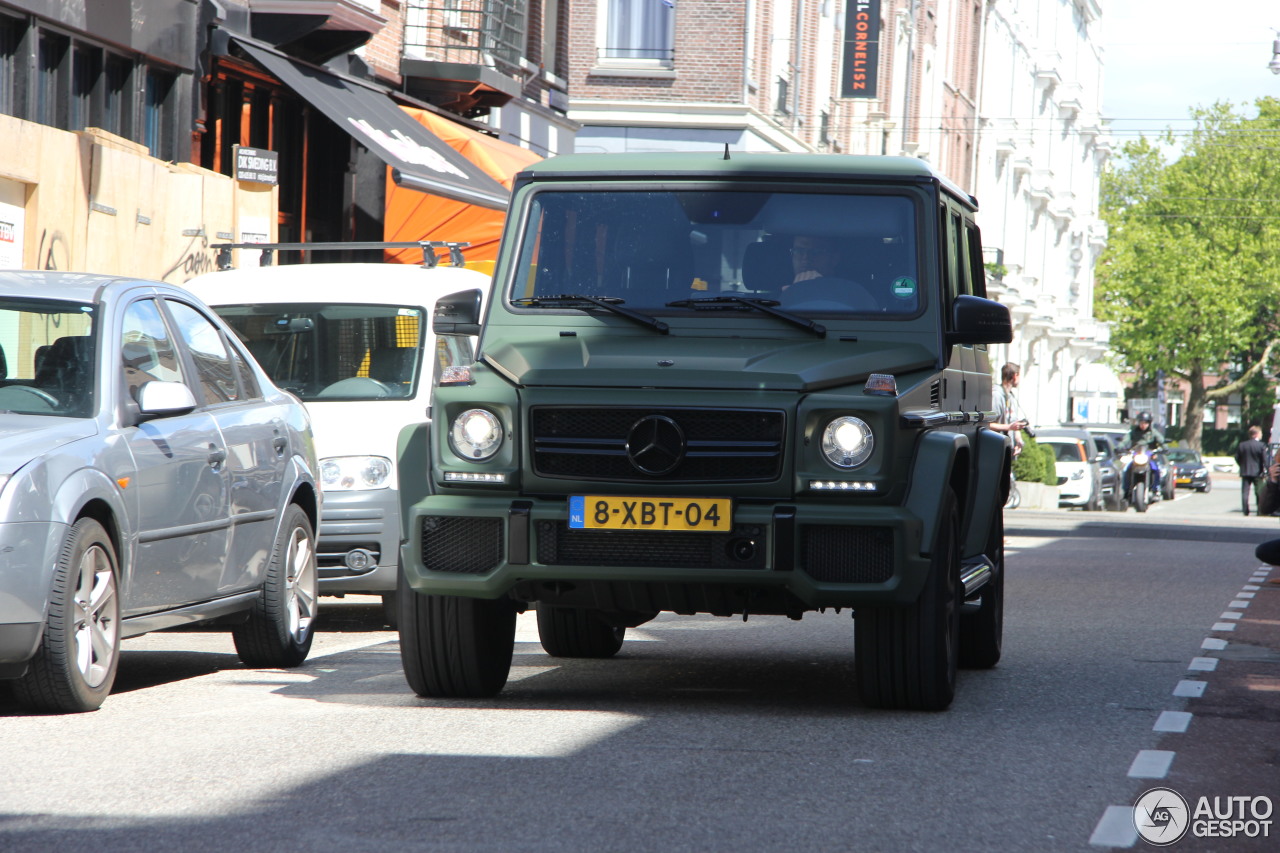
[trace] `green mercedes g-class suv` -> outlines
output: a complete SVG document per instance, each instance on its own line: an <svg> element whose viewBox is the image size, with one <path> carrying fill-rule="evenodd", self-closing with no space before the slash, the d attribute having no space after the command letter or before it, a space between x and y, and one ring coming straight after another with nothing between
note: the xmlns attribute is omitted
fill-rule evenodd
<svg viewBox="0 0 1280 853"><path fill-rule="evenodd" d="M404 672L413 691L429 697L482 697L499 692L509 676L517 613L535 606L542 646L554 657L606 658L619 652L626 631L666 612L740 617L851 608L856 687L863 703L885 708L942 709L953 699L957 666L991 667L1001 656L1004 506L1011 450L1007 435L983 427L994 419L987 345L1011 340L1010 312L987 298L975 200L916 158L733 152L720 154L568 155L541 162L518 175L484 317L478 290L440 300L432 326L438 335L480 335L476 363L443 371L433 402L433 428L408 428L401 434L399 471L405 534L399 627Z"/></svg>

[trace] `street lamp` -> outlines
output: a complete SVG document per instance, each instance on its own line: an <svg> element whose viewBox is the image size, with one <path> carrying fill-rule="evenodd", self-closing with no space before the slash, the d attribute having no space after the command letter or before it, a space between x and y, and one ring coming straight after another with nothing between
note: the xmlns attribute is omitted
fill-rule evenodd
<svg viewBox="0 0 1280 853"><path fill-rule="evenodd" d="M1275 30L1277 37L1273 42L1273 56L1268 66L1272 73L1280 76L1280 30Z"/></svg>

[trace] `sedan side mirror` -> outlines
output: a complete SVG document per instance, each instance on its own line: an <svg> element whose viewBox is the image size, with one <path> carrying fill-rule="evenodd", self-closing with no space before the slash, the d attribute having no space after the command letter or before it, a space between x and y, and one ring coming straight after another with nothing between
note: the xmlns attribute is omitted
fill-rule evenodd
<svg viewBox="0 0 1280 853"><path fill-rule="evenodd" d="M474 289L444 296L437 300L433 317L432 330L436 335L470 336L478 335L480 330L482 295L480 289Z"/></svg>
<svg viewBox="0 0 1280 853"><path fill-rule="evenodd" d="M151 381L139 386L137 399L139 412L143 418L148 418L187 413L195 409L198 403L187 384L179 382Z"/></svg>

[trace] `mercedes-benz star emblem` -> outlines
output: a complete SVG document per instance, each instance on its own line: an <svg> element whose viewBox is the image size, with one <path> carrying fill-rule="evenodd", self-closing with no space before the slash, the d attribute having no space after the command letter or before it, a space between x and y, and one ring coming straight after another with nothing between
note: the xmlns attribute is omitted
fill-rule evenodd
<svg viewBox="0 0 1280 853"><path fill-rule="evenodd" d="M640 472L653 476L665 475L674 470L685 457L685 437L679 425L671 418L661 415L649 415L639 420L631 429L627 438L626 451L631 464Z"/></svg>

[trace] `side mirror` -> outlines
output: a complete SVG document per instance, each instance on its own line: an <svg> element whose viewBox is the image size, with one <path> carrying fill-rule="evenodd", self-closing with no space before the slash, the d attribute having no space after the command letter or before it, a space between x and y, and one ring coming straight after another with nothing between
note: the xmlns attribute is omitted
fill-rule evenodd
<svg viewBox="0 0 1280 853"><path fill-rule="evenodd" d="M482 295L480 289L473 289L444 296L437 300L433 317L432 330L436 335L472 336L479 335L482 303Z"/></svg>
<svg viewBox="0 0 1280 853"><path fill-rule="evenodd" d="M138 410L143 418L156 417L186 413L196 409L197 402L188 386L182 382L149 381L138 388Z"/></svg>
<svg viewBox="0 0 1280 853"><path fill-rule="evenodd" d="M946 344L981 344L1010 343L1012 339L1012 324L1009 309L997 301L965 294L958 296L953 305L953 317L952 330L946 334Z"/></svg>

